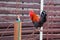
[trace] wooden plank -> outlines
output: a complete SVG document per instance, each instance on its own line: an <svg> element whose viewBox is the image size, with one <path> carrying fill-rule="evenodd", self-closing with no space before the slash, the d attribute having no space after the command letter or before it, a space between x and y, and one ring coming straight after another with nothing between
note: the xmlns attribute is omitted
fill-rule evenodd
<svg viewBox="0 0 60 40"><path fill-rule="evenodd" d="M10 29L4 28L5 29L0 28L0 32L5 31L13 31L15 29L13 28L8 28ZM33 27L23 27L22 30L33 30L35 28Z"/></svg>
<svg viewBox="0 0 60 40"><path fill-rule="evenodd" d="M49 38L53 37L53 38L59 38L59 36L58 36L59 34L58 35L57 34L48 34ZM52 33L54 31L54 32L57 32L58 31L60 32L59 30L60 30L60 29L52 29ZM51 32L51 29L50 29L50 32ZM47 30L45 30L46 32ZM46 37L46 35L44 37ZM48 30L49 31L49 29ZM50 37L50 36L52 36ZM24 32L25 32L25 31ZM31 31L30 31L31 32ZM27 36L27 35L26 35ZM22 36L23 37L23 36ZM24 36L25 37L25 36ZM30 37L31 37L31 36Z"/></svg>
<svg viewBox="0 0 60 40"><path fill-rule="evenodd" d="M47 12L47 16L60 16L60 12L58 11L49 11L51 12L47 11L46 14Z"/></svg>
<svg viewBox="0 0 60 40"><path fill-rule="evenodd" d="M9 1L16 2L16 0L0 0L1 1ZM28 2L32 2L34 0L28 0L30 1L26 0L20 0L23 1ZM37 0L35 2L37 1L38 2Z"/></svg>
<svg viewBox="0 0 60 40"><path fill-rule="evenodd" d="M17 8L32 8L39 9L40 7L40 5L38 4L29 4L29 6L27 2L27 4L20 4L22 3L18 4L18 7ZM57 6L52 5L54 6L50 5L46 5L45 4L44 9L49 10L47 9L52 10L60 10L60 6L57 5ZM13 4L9 3L11 4L5 3L0 3L0 7L7 7L16 8L16 5L17 4Z"/></svg>
<svg viewBox="0 0 60 40"><path fill-rule="evenodd" d="M15 29L13 28L6 29L8 28L1 29L0 27L0 32L3 31L13 31Z"/></svg>
<svg viewBox="0 0 60 40"><path fill-rule="evenodd" d="M14 40L22 40L22 23L18 21L19 22L14 22Z"/></svg>
<svg viewBox="0 0 60 40"><path fill-rule="evenodd" d="M0 31L13 31L15 29L13 28L8 28L10 29L4 28L0 28ZM36 27L23 27L22 30L32 30Z"/></svg>
<svg viewBox="0 0 60 40"><path fill-rule="evenodd" d="M35 5L29 4L30 5L24 4L18 4L19 9L20 7L23 8L38 8L39 9L40 8L38 4L33 4ZM0 3L1 8L2 6L5 7L3 6L8 7L16 7L16 1L15 3L14 1L15 4L11 4L11 1L9 5L9 2L4 3L3 1L2 3ZM49 6L49 10L51 9L52 11L52 9L56 10L60 10L59 8L60 8L59 6L51 6L53 7ZM47 7L44 9L48 9Z"/></svg>
<svg viewBox="0 0 60 40"><path fill-rule="evenodd" d="M16 16L12 16L14 15L10 16L0 16L0 20L1 18L0 22L12 22L16 21ZM47 21L53 22L54 21L58 22L59 20L60 22L60 16L56 16L55 15L51 16L47 16ZM31 22L31 20L29 16L22 16L20 17L22 22Z"/></svg>
<svg viewBox="0 0 60 40"><path fill-rule="evenodd" d="M54 1L50 0L50 3L49 0L45 0L45 4L49 3L50 4L56 4L54 5L60 4L59 2L60 0L52 0Z"/></svg>
<svg viewBox="0 0 60 40"><path fill-rule="evenodd" d="M3 19L12 20L12 17L15 21L16 17L16 14L0 14L0 18ZM47 18L50 19L51 18L56 19L60 19L59 17L60 17L58 12L57 14L51 13L52 14L48 13L47 14ZM23 14L17 14L20 15L21 19L29 19L30 21L30 17L28 13L28 16L27 14L21 15ZM50 15L49 16L49 14L50 14Z"/></svg>
<svg viewBox="0 0 60 40"><path fill-rule="evenodd" d="M47 32L54 32L52 33L56 32L56 33L60 32L59 30L60 30L60 29L47 29L42 30L47 33ZM15 33L13 32L15 31L2 31L1 30L0 35L2 34L6 35ZM25 34L28 33L32 34L34 30L35 29L31 30L22 30L23 35L25 32ZM39 30L36 30L35 33L39 33ZM52 30L53 31L51 31L51 30Z"/></svg>
<svg viewBox="0 0 60 40"><path fill-rule="evenodd" d="M1 40L15 40L13 38L15 37L11 36L8 36L6 37L0 37Z"/></svg>
<svg viewBox="0 0 60 40"><path fill-rule="evenodd" d="M51 38L60 38L60 37L57 36L60 35L60 34L48 34L48 37ZM43 34L43 38L47 38L47 34ZM34 34L38 36L37 38L39 38L39 35L38 37L39 34ZM26 36L26 35L25 34L25 36ZM35 37L36 37L36 36L35 35Z"/></svg>
<svg viewBox="0 0 60 40"><path fill-rule="evenodd" d="M51 38L60 38L60 37L57 36L60 35L60 34L48 34L48 37ZM47 38L47 34L43 34L43 38ZM37 35L37 39L38 37L39 39L39 34L38 34L33 35L36 37L36 36ZM24 36L26 36L25 34ZM31 36L30 35L30 37L31 37ZM33 37L32 36L32 38L33 38Z"/></svg>
<svg viewBox="0 0 60 40"><path fill-rule="evenodd" d="M59 22L51 22L50 24L48 21L46 24L44 24L44 28L46 26L46 27L60 27L60 23ZM7 22L5 24L4 22L0 23L0 27L8 27L9 26L9 27L13 27L13 23ZM25 26L25 27L32 27L33 26L33 23L30 22L26 22L21 25L24 27ZM10 24L12 24L11 26ZM10 25L10 26L9 25Z"/></svg>
<svg viewBox="0 0 60 40"><path fill-rule="evenodd" d="M54 32L52 33L56 32L56 33L60 32L59 30L60 30L60 29L47 29L42 30L47 33L47 32ZM33 33L33 30L22 30L22 33ZM38 31L37 29L35 33L39 33L39 29ZM51 30L52 30L53 31L51 31Z"/></svg>
<svg viewBox="0 0 60 40"><path fill-rule="evenodd" d="M0 27L9 27L13 27L13 23L6 23L8 24L4 23L0 23ZM4 25L5 26L3 26L3 25Z"/></svg>
<svg viewBox="0 0 60 40"><path fill-rule="evenodd" d="M4 36L8 35L8 36L14 33L13 31L2 31L1 30L0 35L2 36L6 35Z"/></svg>
<svg viewBox="0 0 60 40"><path fill-rule="evenodd" d="M9 14L13 14L11 15L15 14L16 16L16 13L21 15L21 14L28 15L29 14L29 10L22 10L18 11L18 13L17 12L16 10L11 10L13 11L9 10L11 11L7 10L0 10L0 14L6 14L4 15ZM56 16L54 15L60 16L60 12L58 11L48 11L46 12L48 16ZM37 13L35 14L39 14L39 10L33 10ZM46 10L45 9L45 11L46 11Z"/></svg>
<svg viewBox="0 0 60 40"><path fill-rule="evenodd" d="M37 4L28 4L30 5L26 4L20 4L22 3L18 4L17 8L35 8L39 9L40 7L39 6L41 5ZM16 4L10 4L6 3L8 4L0 3L0 7L7 7L16 8Z"/></svg>
<svg viewBox="0 0 60 40"><path fill-rule="evenodd" d="M53 32L60 32L59 30L60 30L59 28L54 29L55 28L52 28L53 25L50 26L49 24L49 26L53 29L48 28L49 29L45 29L45 27L44 28L44 32L48 32L46 31L48 30L50 33L52 29L52 33ZM24 33L28 31L30 31L30 32L34 30L35 27L24 27L23 29L22 27L23 33ZM8 28L10 29L5 30L7 29L0 29L0 32L4 32L5 34L6 31L10 31L9 32L13 31L14 28ZM54 25L55 26L57 27L58 26ZM47 28L47 24L46 26Z"/></svg>
<svg viewBox="0 0 60 40"><path fill-rule="evenodd" d="M18 13L16 14L22 14L22 13L26 14L27 13L28 15L29 11L30 10L20 10L16 11L16 9L12 10L8 9L10 10L0 10L0 14L12 14L13 13L14 14ZM39 13L39 10L33 10L37 13ZM6 13L4 13L4 12L5 12Z"/></svg>
<svg viewBox="0 0 60 40"><path fill-rule="evenodd" d="M31 8L31 9L34 8L39 10L39 5L20 5L22 6L18 6L18 11L20 11L19 7L20 8L26 9ZM60 10L60 6L48 6L46 7L45 5L44 10L48 10L46 11L50 10L55 11L59 11ZM10 12L13 8L13 11L16 10L16 6L15 5L11 6L10 7L8 3L8 6L2 7L1 6L0 10L3 10L1 9L9 11L10 9ZM15 8L14 9L14 7L15 7ZM6 8L7 8L7 9L6 10Z"/></svg>
<svg viewBox="0 0 60 40"><path fill-rule="evenodd" d="M6 2L10 1L11 2L16 2L16 0L0 0L1 1Z"/></svg>
<svg viewBox="0 0 60 40"><path fill-rule="evenodd" d="M47 24L42 25L45 27L43 28L60 28L60 24L57 23L57 24L50 23L52 24L47 23Z"/></svg>
<svg viewBox="0 0 60 40"><path fill-rule="evenodd" d="M44 0L45 4L49 3L49 1L50 1L50 4L60 4L60 0L55 0L51 1L49 0ZM30 1L26 0L18 0L18 2L21 1L19 2L23 2L32 3L30 2L36 3L40 3L40 0L28 0ZM0 0L0 1L11 2L16 2L16 0Z"/></svg>
<svg viewBox="0 0 60 40"><path fill-rule="evenodd" d="M0 29L0 32L4 32L5 34L4 35L9 35L14 33L11 33L10 31L13 31L14 28L8 29L7 30L6 29ZM33 27L28 27L28 28L22 28L24 34L25 32L27 33L26 31L28 30L29 31L30 30L30 33L32 31L35 29ZM52 32L54 33L54 32L57 33L60 32L59 30L60 30L59 28L54 29L53 27L52 29L48 29L49 32L51 32L51 30L52 30ZM44 32L47 32L47 29L44 29ZM9 31L9 33L7 33L7 31ZM1 35L2 33L0 33ZM6 33L5 32L6 32ZM29 32L28 32L29 33Z"/></svg>
<svg viewBox="0 0 60 40"><path fill-rule="evenodd" d="M32 2L34 2L37 3L35 2L39 3L40 1L41 0L36 1L38 0L28 0L30 1L26 0L21 0L24 2L29 2L27 3Z"/></svg>
<svg viewBox="0 0 60 40"><path fill-rule="evenodd" d="M51 4L60 4L60 1L59 3L60 0L52 0L54 1L51 1ZM40 1L41 0L36 1L38 0L33 0L27 1L29 0L21 0L25 2L29 2L33 1L34 3L34 1L39 3ZM48 3L50 0L44 0L45 3Z"/></svg>
<svg viewBox="0 0 60 40"><path fill-rule="evenodd" d="M46 11L50 10L55 11L60 10L60 6L50 6L48 5L44 7L44 10L48 10Z"/></svg>
<svg viewBox="0 0 60 40"><path fill-rule="evenodd" d="M57 39L60 38L60 34L48 34L48 36L49 38L57 38ZM10 39L11 38L13 39L13 36L0 37L1 39L9 39L12 40ZM26 38L28 39L27 36L29 36L29 35L23 35L24 38L25 40ZM47 35L45 34L43 35L43 38L48 38L46 37ZM38 36L39 34L37 34L37 38L39 38L39 36ZM25 36L25 37L24 37ZM31 37L31 36L30 37Z"/></svg>
<svg viewBox="0 0 60 40"><path fill-rule="evenodd" d="M60 19L58 18L50 18L52 19L48 19L48 21L52 22L56 21L56 22L60 21Z"/></svg>
<svg viewBox="0 0 60 40"><path fill-rule="evenodd" d="M14 32L12 31L4 31L2 32L1 30L0 34L4 34L2 33L7 34L5 33L9 34L10 32L10 34Z"/></svg>
<svg viewBox="0 0 60 40"><path fill-rule="evenodd" d="M0 23L0 27L9 27L7 26L12 27L13 27L13 24L14 23ZM31 25L28 23L26 24L22 24L22 26L33 26L32 22ZM11 26L8 25L12 24Z"/></svg>

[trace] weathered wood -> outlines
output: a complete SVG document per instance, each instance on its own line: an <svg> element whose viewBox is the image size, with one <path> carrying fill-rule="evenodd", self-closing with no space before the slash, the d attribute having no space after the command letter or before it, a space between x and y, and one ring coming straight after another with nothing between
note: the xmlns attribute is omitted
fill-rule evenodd
<svg viewBox="0 0 60 40"><path fill-rule="evenodd" d="M31 2L36 3L40 3L40 0L28 0L30 1L26 0L18 0L19 3L19 1L22 2L26 2L30 3ZM50 2L50 4L60 4L60 0L54 0ZM12 2L16 2L16 0L0 0L1 1L5 1L10 2L11 1ZM44 0L45 4L49 3L49 1L51 0Z"/></svg>
<svg viewBox="0 0 60 40"><path fill-rule="evenodd" d="M60 16L60 12L58 11L49 11L51 12L47 11L46 14L47 12L47 16Z"/></svg>
<svg viewBox="0 0 60 40"><path fill-rule="evenodd" d="M38 0L28 0L30 1L26 0L21 0L24 2L32 2L39 3L40 1L41 0L36 1Z"/></svg>
<svg viewBox="0 0 60 40"><path fill-rule="evenodd" d="M29 10L20 10L16 11L16 9L12 10L8 9L10 10L0 10L0 14L17 14L15 13L20 14L24 13L22 14L28 14L29 12ZM37 13L39 13L39 10L33 10Z"/></svg>
<svg viewBox="0 0 60 40"><path fill-rule="evenodd" d="M54 1L50 0L44 0L46 5L47 3L52 4L56 4L54 5L60 4L59 1L60 0L52 0Z"/></svg>
<svg viewBox="0 0 60 40"><path fill-rule="evenodd" d="M60 30L60 29L47 29L42 30L47 33L47 32L51 32L50 33L52 32L55 33L53 32L57 33L60 32L59 30ZM12 34L15 32L11 30L12 31L4 31L2 32L1 30L0 35L3 34L5 35ZM31 30L22 30L23 35L25 33L30 34L28 33L32 34L34 30L35 29ZM39 33L39 30L36 30L35 33ZM51 30L52 30L53 31L51 31Z"/></svg>
<svg viewBox="0 0 60 40"><path fill-rule="evenodd" d="M50 22L47 22L46 24L44 24L44 27L46 26L46 27L60 27L60 23L59 22L52 22L50 23ZM9 27L13 27L13 23L11 23L10 22L8 23L8 22L4 23L4 22L0 23L0 27L8 27L9 26ZM32 22L29 22L28 23L26 22L21 25L26 27L32 27L33 26L33 23ZM12 24L11 26L10 24ZM9 25L10 25L10 26Z"/></svg>
<svg viewBox="0 0 60 40"><path fill-rule="evenodd" d="M40 5L38 4L32 4L34 5L30 4L29 5L27 4L20 4L22 3L18 4L17 8L35 8L39 9ZM16 8L16 4L10 4L6 3L8 4L2 3L0 3L0 7L7 7Z"/></svg>
<svg viewBox="0 0 60 40"><path fill-rule="evenodd" d="M22 40L22 24L19 20L19 22L14 22L14 40Z"/></svg>
<svg viewBox="0 0 60 40"><path fill-rule="evenodd" d="M6 24L6 23L2 23L0 24L0 27L8 27L8 26L10 27L13 27L13 23L8 23ZM12 25L11 25L12 24ZM4 25L4 26L3 26ZM10 26L9 25L10 25Z"/></svg>
<svg viewBox="0 0 60 40"><path fill-rule="evenodd" d="M58 35L60 35L60 34L48 34L49 38L60 38ZM43 38L47 38L47 34L43 34ZM39 38L39 34L37 34L38 37L36 38ZM35 35L35 37L36 37L36 36Z"/></svg>
<svg viewBox="0 0 60 40"><path fill-rule="evenodd" d="M60 21L60 18L49 18L48 21L52 21L50 22L56 21L56 22Z"/></svg>
<svg viewBox="0 0 60 40"><path fill-rule="evenodd" d="M20 4L22 3L18 4L17 8L32 8L39 9L40 7L40 5L38 4L28 4L30 5L26 4ZM60 6L56 5L58 6L53 6L55 5L51 6L53 5L48 6L50 5L46 5L45 4L44 9L55 10L60 10ZM16 2L15 4L13 3L14 4L9 3L11 4L5 3L0 3L0 7L7 7L16 8Z"/></svg>
<svg viewBox="0 0 60 40"><path fill-rule="evenodd" d="M55 38L60 38L60 34L48 34L49 38L52 38L50 37ZM9 39L11 40L15 37L11 36L8 36L6 37L0 37L2 39L7 39L5 40ZM47 38L45 33L43 36L43 38ZM26 39L27 37L28 36L30 35L24 35L26 37L23 39ZM39 38L38 34L37 37L38 38ZM36 37L36 36L35 35L35 37ZM29 39L30 38L28 38L28 39Z"/></svg>
<svg viewBox="0 0 60 40"><path fill-rule="evenodd" d="M47 15L49 15L47 16L48 18L47 19L48 20L46 24L44 24L44 27L46 27L47 28L48 27L49 29L44 30L44 32L47 32L48 31L49 33L52 32L52 33L60 33L60 29L57 29L60 28L60 18L59 18L60 17L60 12L59 11L60 10L60 6L57 6L57 5L60 5L60 0L54 0L52 2L50 2L50 6L48 5L44 7L44 10L47 11L49 10L49 11L52 11L52 12L47 12ZM2 17L0 16L1 18L5 18L6 20L9 20L9 21L6 21L1 19L0 22L2 22L2 23L0 23L0 35L4 33L4 35L9 35L15 33L13 32L13 29L11 29L9 28L7 31L4 31L5 29L2 29L2 27L8 27L10 24L12 24L10 27L12 27L13 28L14 27L13 24L12 24L13 22L12 21L15 21L16 20L16 16L13 17L12 16L8 17L8 16L5 16L4 17L2 16ZM25 22L25 23L23 23L23 27L27 27L28 26L28 28L23 28L23 30L22 33L30 33L31 34L33 32L34 29L33 29L33 24L32 23L27 23L27 21L25 22L25 19L29 19L29 17L21 17L22 20L24 19L24 21L23 22ZM19 11L15 11L16 9L15 10L11 10L9 9L9 10L4 10L4 9L2 10L0 9L0 14L16 14L17 13L17 14L22 14L22 13L27 15L29 14L29 10L19 10ZM39 4L34 4L34 5L19 4L18 8L33 8L34 7L35 9L39 9ZM16 8L16 4L7 4L7 3L4 3L2 2L2 3L0 3L0 7L5 7L8 8L11 7L11 8ZM48 38L60 38L60 34L48 34ZM20 2L28 2L28 3L33 2L33 3L40 3L40 0L22 0ZM13 40L13 36L8 36L8 37L6 36L5 37L0 37L1 40ZM27 38L26 37L28 37L29 35L27 36L27 35L23 35L24 39L21 40L26 40ZM16 0L2 0L2 1L15 1L15 3L16 3ZM49 2L49 0L44 0L46 5ZM46 36L47 36L47 34L44 34L44 36L42 37L47 38ZM36 11L36 10L35 11L37 14L39 14L39 10ZM58 12L53 12L53 11L58 11ZM7 23L3 23L3 22L7 22ZM54 17L51 17L51 16L54 16ZM12 22L12 23L9 23L9 22ZM37 31L37 34L39 31ZM48 16L50 16L49 18ZM29 28L30 26L31 28ZM52 28L51 30L50 28ZM56 28L55 30L54 28ZM38 36L38 38L40 37ZM58 39L55 39L58 40ZM56 17L56 16L58 16ZM50 21L48 22L48 21ZM53 27L55 27L53 28ZM1 1L1 0L0 0ZM51 5L52 5L52 6ZM53 5L54 5L54 6ZM18 13L17 13L18 12ZM59 16L59 17L58 17ZM30 21L30 20L29 20ZM50 22L50 23L49 23ZM36 32L35 32L36 33ZM39 34L38 35L39 35ZM30 36L31 37L31 36ZM26 39L25 39L26 38ZM54 40L54 39L53 40ZM59 40L60 40L60 39Z"/></svg>
<svg viewBox="0 0 60 40"><path fill-rule="evenodd" d="M1 30L0 35L5 34L13 34L13 31L4 31L2 32Z"/></svg>
<svg viewBox="0 0 60 40"><path fill-rule="evenodd" d="M33 5L29 4L31 5L23 4L18 4L18 7L21 8L38 8L39 9L40 8L39 5L35 4ZM11 4L10 2L6 2L4 3L3 1L2 3L0 3L1 8L2 7L6 6L5 7L16 7L16 1L15 3L14 1L15 4ZM60 7L58 6L51 6L53 7L49 6L45 6L47 7L43 9L45 9L48 10L46 9L51 10L60 10ZM9 5L9 3L10 3L10 4ZM9 8L7 8L7 9L8 9ZM4 10L5 10L5 9L4 8ZM16 9L15 8L15 10L16 10Z"/></svg>
<svg viewBox="0 0 60 40"><path fill-rule="evenodd" d="M47 30L46 28L44 31L47 32L48 31L48 32L60 32L59 30L60 30L60 29L49 29ZM60 34L48 34L49 38L53 37L53 38L60 38L59 36L60 36ZM23 30L23 33L28 33L28 32L30 33L30 32L34 32L32 30L29 31L29 30ZM9 31L7 32L7 31L4 32L4 31L2 33L5 33L6 36L6 33L11 34L11 33L14 34L12 33L13 32L12 30L11 32ZM28 36L27 35L26 36L25 35L21 37L26 38L26 37L31 37L31 35L30 36L29 35ZM46 38L46 34L45 33L43 37ZM4 38L4 37L0 37L0 38ZM52 30L52 31L51 30ZM1 32L0 33L1 33ZM6 37L7 37L7 36ZM39 38L39 37L38 38Z"/></svg>
<svg viewBox="0 0 60 40"><path fill-rule="evenodd" d="M0 10L3 10L1 11L6 10L6 12L15 13L20 13L20 11L24 11L28 11L33 8L33 7L29 9L30 8L24 8L23 10L18 8L19 9L8 7L1 7ZM48 11L59 11L60 9L60 7L45 7L44 10L46 11L50 10ZM37 14L39 11L39 9L36 9L37 12L38 10ZM26 10L26 9L27 9L28 10ZM35 10L35 9L34 8L34 10ZM16 10L17 10L17 11L16 12Z"/></svg>
<svg viewBox="0 0 60 40"><path fill-rule="evenodd" d="M12 22L16 21L16 16L12 16L14 15L10 16L0 16L0 20L1 18L0 22ZM60 16L56 16L56 14L52 15L54 16L47 16L47 21L53 22L54 21L58 22L59 20L60 22ZM31 22L30 16L22 16L20 17L22 22Z"/></svg>
<svg viewBox="0 0 60 40"><path fill-rule="evenodd" d="M5 29L1 28L0 27L0 32L4 31L14 31L14 28L8 28L10 29L4 28ZM35 28L33 27L23 27L22 30L33 30ZM6 30L6 29L7 29L8 30Z"/></svg>
<svg viewBox="0 0 60 40"><path fill-rule="evenodd" d="M40 2L36 0L37 1L31 0L27 1L29 0L20 0L21 3L22 1L25 2ZM16 0L0 0L1 1L7 1L16 2ZM19 1L18 0L18 2L19 2Z"/></svg>
<svg viewBox="0 0 60 40"><path fill-rule="evenodd" d="M14 10L10 11L12 10L8 11L10 10L0 10L0 14L6 14L4 15L9 14L15 14L16 16L16 13L18 14L23 15L21 14L28 15L29 14L29 10L22 10L18 11L19 12L17 13L17 11ZM58 11L48 11L46 12L48 16L56 16L54 15L59 16L60 16L60 12ZM39 14L39 10L35 11L37 10L33 10L37 13L35 14ZM45 11L46 11L46 10L45 9Z"/></svg>
<svg viewBox="0 0 60 40"><path fill-rule="evenodd" d="M4 28L5 29L0 28L0 32L3 31L13 31L15 29L13 28L8 28L10 29Z"/></svg>
<svg viewBox="0 0 60 40"><path fill-rule="evenodd" d="M1 40L15 40L13 38L15 37L11 36L8 36L6 37L0 37Z"/></svg>

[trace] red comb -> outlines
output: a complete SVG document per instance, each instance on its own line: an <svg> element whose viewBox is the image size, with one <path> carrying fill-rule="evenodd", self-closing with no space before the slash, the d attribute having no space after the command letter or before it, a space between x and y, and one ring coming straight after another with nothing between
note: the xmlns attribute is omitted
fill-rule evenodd
<svg viewBox="0 0 60 40"><path fill-rule="evenodd" d="M32 10L29 11L30 16L33 16L34 15L34 11Z"/></svg>

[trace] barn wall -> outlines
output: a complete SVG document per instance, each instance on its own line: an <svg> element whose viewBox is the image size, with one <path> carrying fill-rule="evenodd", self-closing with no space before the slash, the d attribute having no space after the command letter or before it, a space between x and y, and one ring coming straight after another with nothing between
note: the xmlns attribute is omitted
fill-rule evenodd
<svg viewBox="0 0 60 40"><path fill-rule="evenodd" d="M0 0L0 39L3 40L13 40L14 36L13 38L14 33L13 35L14 31L14 24L13 24L16 20L16 15L20 15L21 17L21 21L25 23L22 24L23 27L22 32L22 40L30 39L34 39L35 40L39 39L39 36L38 35L39 35L39 32L35 32L37 33L33 35L37 36L35 35L37 35L38 37L34 37L30 35L33 33L34 28L29 16L29 10L32 9L37 13L35 14L38 14L39 16L40 10L40 0ZM47 22L43 25L44 29L44 38L43 36L44 40L60 40L60 0L44 0L44 10L46 11L47 15ZM28 39L28 37L29 37L29 38Z"/></svg>

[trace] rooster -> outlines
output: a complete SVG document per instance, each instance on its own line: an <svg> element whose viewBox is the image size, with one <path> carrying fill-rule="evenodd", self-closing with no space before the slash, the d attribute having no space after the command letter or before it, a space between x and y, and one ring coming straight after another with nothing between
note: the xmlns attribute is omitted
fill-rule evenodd
<svg viewBox="0 0 60 40"><path fill-rule="evenodd" d="M37 28L43 26L43 25L46 21L46 17L47 15L45 11L42 12L40 16L39 16L32 10L30 10L29 13L30 17L35 28Z"/></svg>

